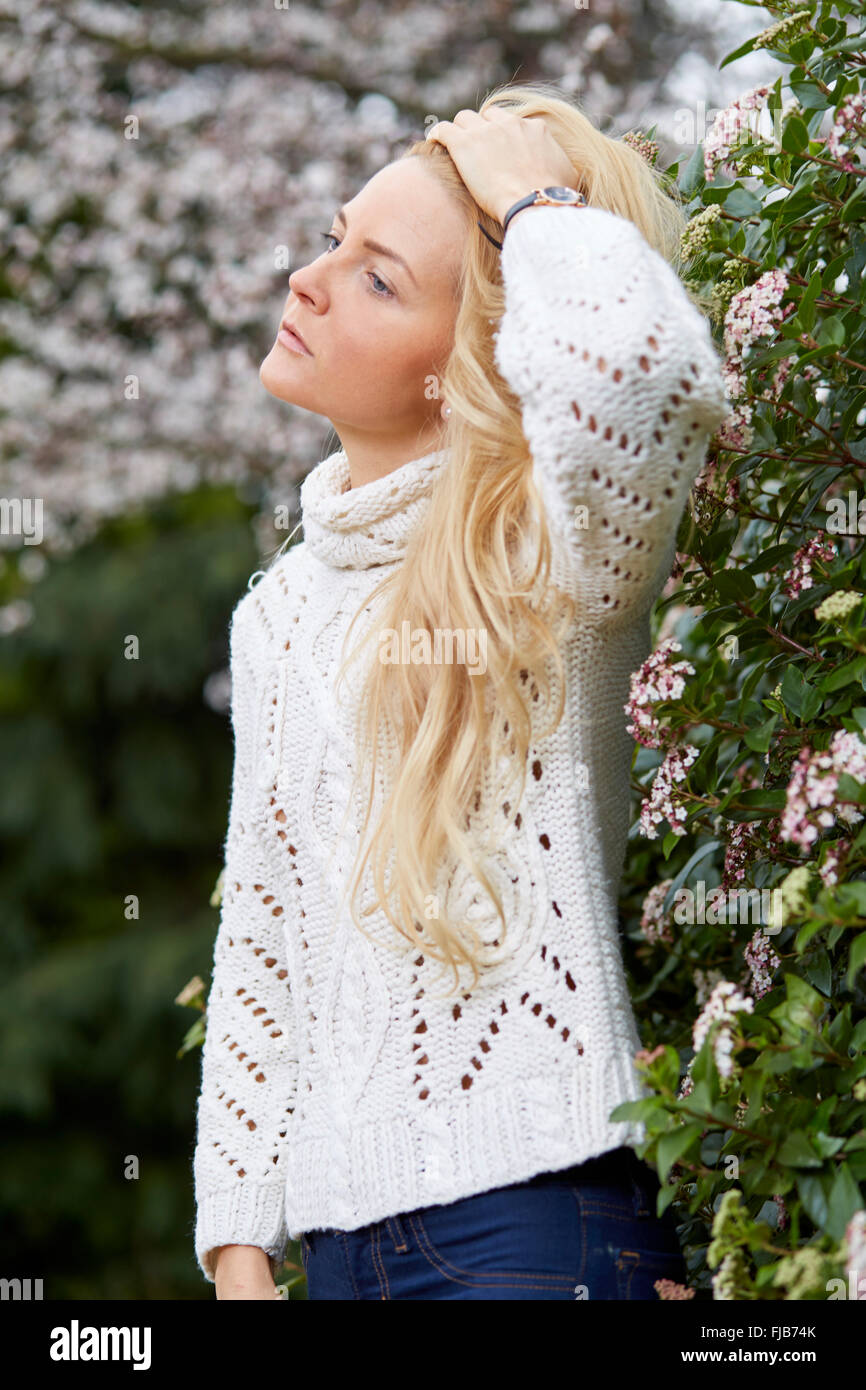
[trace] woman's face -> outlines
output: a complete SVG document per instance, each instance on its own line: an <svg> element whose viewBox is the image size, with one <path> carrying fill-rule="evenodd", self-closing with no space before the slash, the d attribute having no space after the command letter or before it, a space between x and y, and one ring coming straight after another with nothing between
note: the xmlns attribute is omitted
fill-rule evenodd
<svg viewBox="0 0 866 1390"><path fill-rule="evenodd" d="M274 396L329 418L349 454L354 443L360 451L377 446L395 463L402 448L407 458L420 455L419 443L440 428L441 395L435 396L429 379L444 367L452 346L458 303L456 285L467 227L464 211L418 157L404 157L380 170L330 223L331 239L318 257L289 276L290 291L281 315L301 336L310 354L294 349L282 328L259 370L262 383Z"/></svg>

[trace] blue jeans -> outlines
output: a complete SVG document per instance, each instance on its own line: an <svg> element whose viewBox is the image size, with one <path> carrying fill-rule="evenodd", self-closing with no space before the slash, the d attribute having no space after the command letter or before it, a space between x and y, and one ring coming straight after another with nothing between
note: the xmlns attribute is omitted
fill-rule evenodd
<svg viewBox="0 0 866 1390"><path fill-rule="evenodd" d="M574 1166L444 1204L432 1205L389 1217L354 1230L318 1229L302 1234L300 1244L310 1300L451 1299L658 1300L653 1281L663 1278L688 1283L671 1207L659 1219L655 1205L659 1182L653 1170L628 1148L619 1148Z"/></svg>

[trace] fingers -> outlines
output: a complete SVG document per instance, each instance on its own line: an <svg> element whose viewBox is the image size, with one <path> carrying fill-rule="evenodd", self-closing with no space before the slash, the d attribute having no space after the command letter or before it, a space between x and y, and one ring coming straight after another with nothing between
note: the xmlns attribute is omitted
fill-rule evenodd
<svg viewBox="0 0 866 1390"><path fill-rule="evenodd" d="M468 109L462 109L456 113L453 121L438 121L427 130L425 138L436 140L440 143L446 144L448 138L483 119L478 113Z"/></svg>
<svg viewBox="0 0 866 1390"><path fill-rule="evenodd" d="M444 144L449 136L456 132L471 130L482 122L508 123L522 119L540 119L538 118L522 118L515 112L499 106L491 106L480 112L465 107L456 113L452 121L438 121L427 130L425 138L437 140Z"/></svg>

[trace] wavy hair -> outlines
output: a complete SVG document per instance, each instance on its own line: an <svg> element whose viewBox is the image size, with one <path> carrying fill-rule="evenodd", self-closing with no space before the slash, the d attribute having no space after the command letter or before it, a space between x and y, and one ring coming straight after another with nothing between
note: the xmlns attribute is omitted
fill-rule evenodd
<svg viewBox="0 0 866 1390"><path fill-rule="evenodd" d="M564 710L564 675L560 643L576 617L574 601L551 583L551 542L523 428L520 402L503 379L494 361L494 335L505 308L499 252L475 225L476 219L501 242L502 227L474 201L446 149L437 142L415 141L399 157L421 158L466 212L467 233L457 293L459 303L452 351L436 380L452 411L441 437L451 455L435 479L424 524L412 536L405 556L352 618L346 640L368 605L381 605L367 633L340 667L338 681L383 630L444 630L487 633L487 669L481 674L462 662L384 664L375 653L364 674L355 729L357 764L345 814L365 781L366 811L349 891L352 919L363 932L355 897L369 862L376 894L360 915L368 918L378 907L409 946L451 968L455 978L450 994L461 988L461 966L473 970L472 988L485 964L485 946L472 922L451 920L441 890L444 868L462 863L489 895L506 934L503 904L485 865L496 844L490 807L515 813L523 795L530 742L557 726ZM591 204L629 219L679 273L684 216L674 185L625 140L605 135L551 83L500 84L483 99L478 111L500 105L520 115L541 117L574 165L573 183ZM375 827L366 848L362 842L372 822Z"/></svg>

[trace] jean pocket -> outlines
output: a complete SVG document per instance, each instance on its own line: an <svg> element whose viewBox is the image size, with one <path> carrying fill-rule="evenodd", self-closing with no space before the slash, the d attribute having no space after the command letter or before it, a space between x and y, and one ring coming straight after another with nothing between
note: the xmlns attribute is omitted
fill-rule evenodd
<svg viewBox="0 0 866 1390"><path fill-rule="evenodd" d="M632 1300L657 1301L661 1295L655 1285L658 1280L666 1280L686 1286L688 1281L684 1258L679 1251L656 1249L635 1249L626 1247L619 1250L616 1260L616 1273L617 1295L620 1300Z"/></svg>
<svg viewBox="0 0 866 1390"><path fill-rule="evenodd" d="M537 1206L543 1224L526 1223L526 1213L512 1208L511 1200L497 1191L478 1195L446 1207L418 1209L406 1217L420 1254L447 1281L470 1287L508 1288L551 1292L552 1297L558 1292L572 1289L575 1281L576 1254L569 1255L568 1266L557 1272L545 1235L544 1219L550 1220L549 1211Z"/></svg>
<svg viewBox="0 0 866 1390"><path fill-rule="evenodd" d="M305 1272L307 1268L307 1264L311 1248L306 1234L301 1233L299 1237L299 1244L301 1261Z"/></svg>
<svg viewBox="0 0 866 1390"><path fill-rule="evenodd" d="M585 1225L590 1218L600 1221L612 1220L622 1223L633 1223L635 1219L634 1194L631 1188L607 1183L582 1183L570 1185L570 1191L577 1205L581 1220Z"/></svg>

